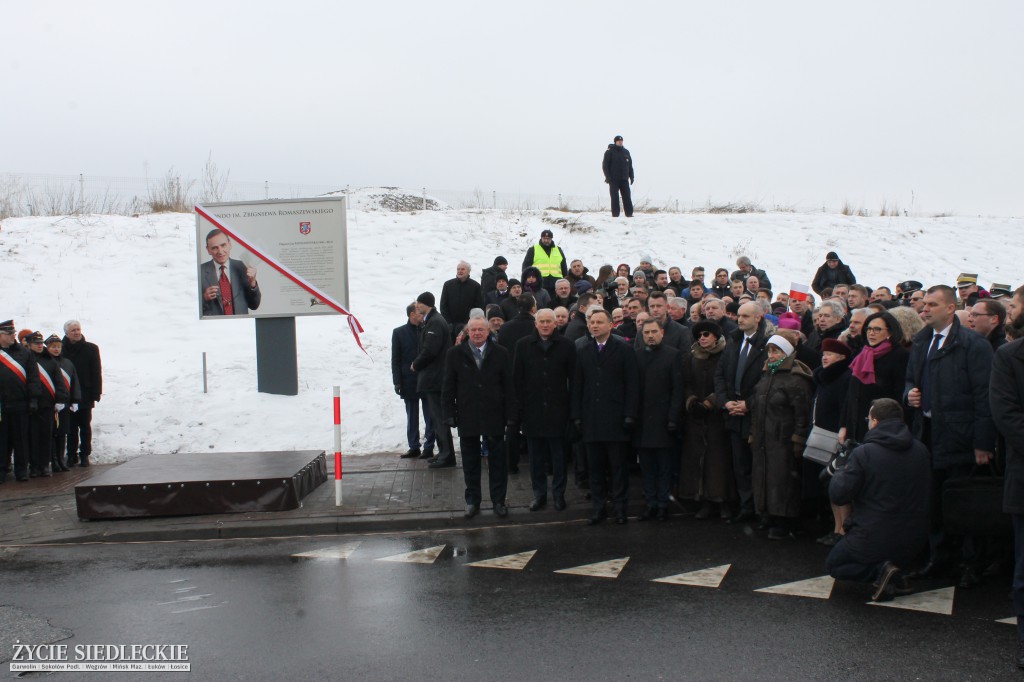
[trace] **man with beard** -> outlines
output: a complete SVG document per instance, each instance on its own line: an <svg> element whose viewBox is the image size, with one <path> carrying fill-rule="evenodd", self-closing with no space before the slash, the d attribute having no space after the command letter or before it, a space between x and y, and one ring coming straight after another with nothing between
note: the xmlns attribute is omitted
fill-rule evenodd
<svg viewBox="0 0 1024 682"><path fill-rule="evenodd" d="M1024 339L1019 339L1001 347L995 354L991 377L990 404L995 425L1006 444L1005 486L1002 510L1011 515L1013 523L1015 560L1013 580L1011 592L1017 621L1018 648L1015 659L1018 666L1024 670ZM1007 304L1007 326L1017 330L1024 329L1024 287L1019 287L1012 296L1004 299Z"/></svg>
<svg viewBox="0 0 1024 682"><path fill-rule="evenodd" d="M619 195L621 194L626 217L632 217L633 213L630 186L634 180L634 170L630 153L623 145L623 139L621 135L617 135L606 151L604 157L602 165L605 181L609 186L612 217L618 217L620 213L620 206Z"/></svg>

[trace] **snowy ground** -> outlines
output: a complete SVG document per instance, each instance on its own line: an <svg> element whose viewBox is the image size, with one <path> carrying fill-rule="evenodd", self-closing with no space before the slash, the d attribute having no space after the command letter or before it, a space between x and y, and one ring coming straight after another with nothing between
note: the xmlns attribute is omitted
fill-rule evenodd
<svg viewBox="0 0 1024 682"><path fill-rule="evenodd" d="M14 318L18 327L59 333L66 318L81 319L86 338L100 345L104 367L104 396L94 413L95 460L99 462L124 460L143 453L332 448L332 385L342 386L343 451L349 455L405 449L403 403L393 392L390 371L391 330L404 322L404 306L426 289L438 294L461 258L472 262L474 279L499 254L509 258L511 274L518 276L523 255L547 226L570 258L582 258L595 275L601 262L637 264L640 253L652 253L656 266L706 267L709 277L717 266L730 267L742 253L767 271L778 291L793 281L808 283L828 250L836 250L861 281L873 286L914 278L930 284L953 282L960 271L980 272L982 282L1021 283L1019 236L1024 232L1024 218L873 218L820 214L775 213L734 215L653 214L613 220L608 214L469 210L392 212L379 208L382 189L362 191L349 214L350 305L367 330L363 338L369 357L358 350L342 317L299 318L297 322L300 393L297 397L272 396L256 392L254 321L200 322L197 318L194 217L180 214L7 219L0 230L0 274L4 283L0 319ZM209 394L202 392L201 352L209 357ZM545 221L568 219L568 226Z"/></svg>

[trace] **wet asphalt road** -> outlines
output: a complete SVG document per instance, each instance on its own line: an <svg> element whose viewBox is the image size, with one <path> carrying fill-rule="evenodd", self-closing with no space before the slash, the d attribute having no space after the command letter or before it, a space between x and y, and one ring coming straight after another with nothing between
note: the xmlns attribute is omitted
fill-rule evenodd
<svg viewBox="0 0 1024 682"><path fill-rule="evenodd" d="M956 594L953 616L868 606L869 587L837 583L829 599L763 594L754 589L823 575L825 549L806 540L777 544L752 531L690 519L589 528L576 523L533 526L498 524L487 510L477 520L482 529L428 533L155 544L36 547L0 552L0 606L12 606L74 634L65 644L188 644L191 680L337 679L342 680L602 680L611 679L1004 680L1021 678L1011 659L1016 648L1014 627L993 621L1012 615L1005 579ZM719 588L659 584L652 579L731 563ZM557 569L628 557L628 564L615 579L556 574ZM536 549L524 570L476 568L467 563ZM440 545L446 546L433 564L382 562L379 558ZM347 559L298 559L291 554L359 542ZM185 674L120 674L114 680L186 679ZM49 679L102 679L91 674L53 673ZM928 589L949 585L940 581L921 586ZM0 679L12 676L5 662Z"/></svg>

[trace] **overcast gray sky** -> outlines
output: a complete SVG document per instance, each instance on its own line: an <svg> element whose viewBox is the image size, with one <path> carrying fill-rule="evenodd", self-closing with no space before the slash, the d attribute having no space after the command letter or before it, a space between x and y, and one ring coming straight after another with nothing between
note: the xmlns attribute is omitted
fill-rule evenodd
<svg viewBox="0 0 1024 682"><path fill-rule="evenodd" d="M382 2L218 2L3 1L0 125L4 137L0 171L140 176L175 169L198 176L208 153L237 180L541 192L603 194L600 158L614 134L623 134L636 166L635 195L699 202L750 201L807 206L853 201L876 211L883 198L920 211L1024 215L1024 106L1024 2L1009 1L709 2Z"/></svg>

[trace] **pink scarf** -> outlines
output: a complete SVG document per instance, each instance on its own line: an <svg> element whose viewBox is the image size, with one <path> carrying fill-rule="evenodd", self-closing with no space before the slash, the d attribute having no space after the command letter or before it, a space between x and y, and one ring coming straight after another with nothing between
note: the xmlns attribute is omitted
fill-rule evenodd
<svg viewBox="0 0 1024 682"><path fill-rule="evenodd" d="M873 347L866 345L853 361L850 366L853 376L863 384L867 385L876 384L875 367L875 363L876 359L885 355L892 350L892 343L887 339Z"/></svg>

